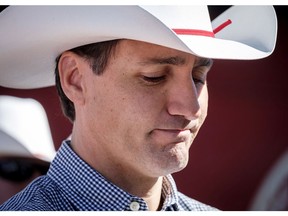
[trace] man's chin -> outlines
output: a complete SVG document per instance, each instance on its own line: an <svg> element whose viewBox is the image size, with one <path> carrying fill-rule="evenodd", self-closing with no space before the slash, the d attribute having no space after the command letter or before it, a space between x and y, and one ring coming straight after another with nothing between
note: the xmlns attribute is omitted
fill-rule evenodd
<svg viewBox="0 0 288 216"><path fill-rule="evenodd" d="M183 153L184 152L179 153L179 152L176 154L172 154L174 155L169 158L169 161L166 165L166 169L165 169L167 174L170 174L178 172L182 170L187 166L189 159L189 154L185 152Z"/></svg>

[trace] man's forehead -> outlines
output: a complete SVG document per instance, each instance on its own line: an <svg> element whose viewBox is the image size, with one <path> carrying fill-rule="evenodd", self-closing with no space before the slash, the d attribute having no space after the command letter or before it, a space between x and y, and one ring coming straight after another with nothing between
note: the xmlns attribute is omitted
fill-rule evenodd
<svg viewBox="0 0 288 216"><path fill-rule="evenodd" d="M207 66L211 66L212 64L212 60L208 58L198 57L199 56L194 56L192 54L183 52L181 51L159 45L135 40L124 39L118 44L123 47L121 48L125 51L127 51L127 48L132 46L134 48L133 51L140 52L144 56L139 63L143 65L156 64L180 65L183 65L187 63L188 56L193 56L194 58L195 59L194 64L196 65ZM146 50L146 57L144 54Z"/></svg>

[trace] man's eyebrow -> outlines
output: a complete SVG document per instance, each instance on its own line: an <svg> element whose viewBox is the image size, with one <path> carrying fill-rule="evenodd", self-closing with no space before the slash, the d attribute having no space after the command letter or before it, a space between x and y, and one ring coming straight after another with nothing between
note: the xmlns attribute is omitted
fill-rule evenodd
<svg viewBox="0 0 288 216"><path fill-rule="evenodd" d="M179 65L184 65L186 61L184 58L177 56L174 56L170 57L162 57L164 58L160 57L150 58L140 62L141 65L158 64L162 65L160 64L176 65L176 66Z"/></svg>
<svg viewBox="0 0 288 216"><path fill-rule="evenodd" d="M198 57L200 58L197 58L195 62L194 67L198 67L202 66L211 68L213 64L213 60L209 58L204 58Z"/></svg>
<svg viewBox="0 0 288 216"><path fill-rule="evenodd" d="M141 65L158 64L162 64L175 65L175 66L179 65L183 65L186 63L186 59L179 56L173 56L171 57L161 57L149 58L145 60L140 62ZM207 67L212 67L213 64L213 60L209 58L207 58L197 57L197 58L195 61L194 67L198 67L202 66Z"/></svg>

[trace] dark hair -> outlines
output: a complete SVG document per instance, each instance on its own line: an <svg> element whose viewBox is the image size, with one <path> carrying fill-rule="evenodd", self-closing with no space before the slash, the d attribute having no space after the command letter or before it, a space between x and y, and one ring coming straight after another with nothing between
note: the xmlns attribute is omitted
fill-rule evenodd
<svg viewBox="0 0 288 216"><path fill-rule="evenodd" d="M93 73L97 75L101 75L105 69L107 65L109 59L116 46L120 40L114 40L110 41L102 42L90 44L74 48L68 51L73 52L78 55L86 59L89 63ZM74 121L76 116L75 114L75 110L73 102L66 96L62 88L60 80L58 66L61 55L56 58L55 79L56 88L60 99L61 105L63 111L65 116L72 122Z"/></svg>

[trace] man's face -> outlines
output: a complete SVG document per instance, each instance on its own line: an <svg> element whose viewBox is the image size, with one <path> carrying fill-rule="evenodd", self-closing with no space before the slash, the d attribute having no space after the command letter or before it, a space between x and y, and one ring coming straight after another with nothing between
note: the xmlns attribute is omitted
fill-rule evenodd
<svg viewBox="0 0 288 216"><path fill-rule="evenodd" d="M208 96L206 82L206 76L211 64L209 60L196 57L190 54L167 48L137 41L123 40L118 45L103 74L99 76L93 74L87 62L85 68L85 88L86 99L83 108L76 110L76 121L81 121L85 131L85 139L89 139L89 154L96 158L100 158L119 170L135 172L151 177L158 177L181 170L187 165L189 154L189 149L195 137L207 114L207 108Z"/></svg>

